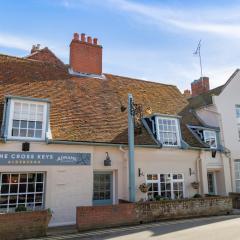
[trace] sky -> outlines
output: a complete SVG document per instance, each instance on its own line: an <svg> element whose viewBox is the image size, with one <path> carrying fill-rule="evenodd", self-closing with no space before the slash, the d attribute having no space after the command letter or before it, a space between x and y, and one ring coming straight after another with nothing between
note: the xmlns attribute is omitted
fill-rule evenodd
<svg viewBox="0 0 240 240"><path fill-rule="evenodd" d="M69 63L69 46L74 32L84 33L88 36L97 37L103 48L103 72L108 73L175 85L182 91L189 88L192 81L200 77L199 58L193 54L197 47L199 40L201 40L201 50L203 70L203 75L210 77L210 87L214 88L226 82L236 68L240 68L240 1L206 0L199 1L181 0L79 0L26 0L22 1L16 0L0 0L0 53L22 57L28 55L33 44L39 43L43 47L47 46L65 63Z"/></svg>

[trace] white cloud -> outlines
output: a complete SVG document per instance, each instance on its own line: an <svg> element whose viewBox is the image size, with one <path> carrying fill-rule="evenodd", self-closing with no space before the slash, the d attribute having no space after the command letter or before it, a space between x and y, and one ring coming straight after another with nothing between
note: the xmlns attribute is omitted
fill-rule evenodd
<svg viewBox="0 0 240 240"><path fill-rule="evenodd" d="M41 47L43 47L47 46L48 47L52 50L57 53L58 56L64 58L64 60L66 60L69 52L66 44L62 46L62 45L53 44L52 41L53 40L43 40L36 38L25 37L21 36L17 36L12 34L6 33L1 33L0 31L0 46L8 48L19 49L17 50L22 50L26 51L26 55L30 52L32 45L35 44L40 43L41 45Z"/></svg>
<svg viewBox="0 0 240 240"><path fill-rule="evenodd" d="M105 2L111 3L111 7L114 7L119 10L131 13L133 17L137 17L136 20L142 19L140 20L159 26L159 27L179 29L194 32L203 32L207 33L218 34L224 37L240 38L240 26L239 22L240 18L240 10L238 7L226 9L183 9L172 8L158 5L154 5L143 4L131 1L123 0L109 0Z"/></svg>

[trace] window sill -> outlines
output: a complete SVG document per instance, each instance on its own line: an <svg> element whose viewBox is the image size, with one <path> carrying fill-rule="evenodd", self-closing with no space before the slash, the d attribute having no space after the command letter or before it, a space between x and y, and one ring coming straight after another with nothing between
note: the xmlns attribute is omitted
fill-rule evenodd
<svg viewBox="0 0 240 240"><path fill-rule="evenodd" d="M47 140L44 138L37 139L35 138L19 138L9 137L11 138L7 138L6 141L14 141L27 142L25 141L32 142L44 142Z"/></svg>

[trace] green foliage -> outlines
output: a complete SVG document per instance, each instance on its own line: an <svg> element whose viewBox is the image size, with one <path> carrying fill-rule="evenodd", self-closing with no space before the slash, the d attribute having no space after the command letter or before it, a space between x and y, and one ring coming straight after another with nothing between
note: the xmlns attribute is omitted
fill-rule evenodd
<svg viewBox="0 0 240 240"><path fill-rule="evenodd" d="M27 211L27 208L23 205L19 205L15 208L15 212L23 212Z"/></svg>
<svg viewBox="0 0 240 240"><path fill-rule="evenodd" d="M197 193L192 197L195 198L201 198L203 197L199 194Z"/></svg>

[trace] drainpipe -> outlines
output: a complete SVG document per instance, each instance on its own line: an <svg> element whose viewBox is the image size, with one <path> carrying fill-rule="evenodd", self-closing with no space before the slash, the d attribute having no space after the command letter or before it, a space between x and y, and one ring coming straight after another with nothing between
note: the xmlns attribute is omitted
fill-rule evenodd
<svg viewBox="0 0 240 240"><path fill-rule="evenodd" d="M135 189L135 171L134 152L134 112L133 99L132 94L128 94L128 136L129 154L129 201L131 202L135 202L135 194L136 196Z"/></svg>

